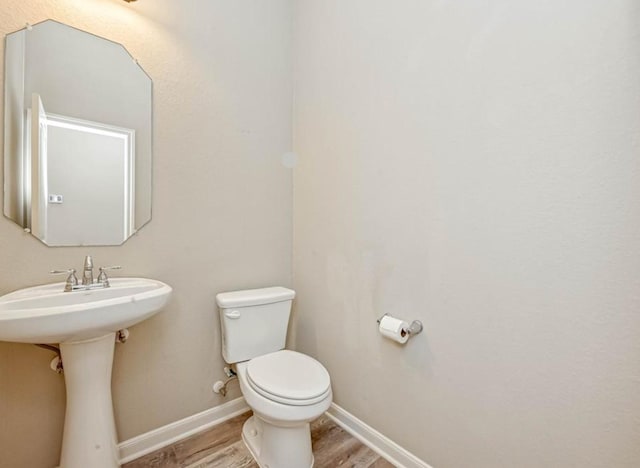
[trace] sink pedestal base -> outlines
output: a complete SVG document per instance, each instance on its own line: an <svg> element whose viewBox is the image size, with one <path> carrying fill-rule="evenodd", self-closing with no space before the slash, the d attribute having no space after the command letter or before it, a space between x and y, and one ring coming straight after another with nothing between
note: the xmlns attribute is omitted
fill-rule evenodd
<svg viewBox="0 0 640 468"><path fill-rule="evenodd" d="M85 341L61 343L60 347L63 363L67 397L60 468L115 468L120 466L117 445L117 437L113 412L111 389L111 379L115 340L115 332L102 337Z"/></svg>

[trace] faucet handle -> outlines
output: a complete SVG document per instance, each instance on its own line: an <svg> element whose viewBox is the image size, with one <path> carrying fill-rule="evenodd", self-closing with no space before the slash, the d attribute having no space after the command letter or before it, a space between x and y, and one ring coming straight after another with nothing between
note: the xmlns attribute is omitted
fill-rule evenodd
<svg viewBox="0 0 640 468"><path fill-rule="evenodd" d="M118 270L122 268L121 266L108 266L104 267L100 267L99 270L99 274L97 280L97 282L101 284L105 287L109 287L109 281L108 277L106 273L107 270Z"/></svg>
<svg viewBox="0 0 640 468"><path fill-rule="evenodd" d="M48 272L51 274L57 275L64 274L69 274L70 278L71 276L75 276L76 270L73 268L69 269L57 270L52 270Z"/></svg>
<svg viewBox="0 0 640 468"><path fill-rule="evenodd" d="M75 274L76 270L72 268L71 269L61 270L51 270L49 274L56 274L54 275L63 274L68 274L65 285L65 291L72 291L73 287L78 285L78 279Z"/></svg>

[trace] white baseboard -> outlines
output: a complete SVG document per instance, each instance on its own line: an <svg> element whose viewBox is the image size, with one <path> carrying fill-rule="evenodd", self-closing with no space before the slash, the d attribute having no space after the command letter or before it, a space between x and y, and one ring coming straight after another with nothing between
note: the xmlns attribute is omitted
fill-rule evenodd
<svg viewBox="0 0 640 468"><path fill-rule="evenodd" d="M126 463L203 431L245 412L250 409L243 398L240 397L218 406L124 441L119 444L120 463ZM341 427L394 465L399 468L431 468L429 465L336 404L333 402L326 414Z"/></svg>
<svg viewBox="0 0 640 468"><path fill-rule="evenodd" d="M249 410L244 398L240 397L216 407L204 411L122 442L119 444L120 462L123 464L207 429Z"/></svg>
<svg viewBox="0 0 640 468"><path fill-rule="evenodd" d="M333 403L327 412L328 416L346 431L376 452L395 466L399 468L432 468L428 464L409 452L339 406Z"/></svg>

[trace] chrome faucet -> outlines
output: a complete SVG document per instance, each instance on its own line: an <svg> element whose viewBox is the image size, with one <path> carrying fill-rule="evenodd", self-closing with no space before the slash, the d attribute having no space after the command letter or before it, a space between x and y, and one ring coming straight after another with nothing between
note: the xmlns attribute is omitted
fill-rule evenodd
<svg viewBox="0 0 640 468"><path fill-rule="evenodd" d="M101 289L110 287L109 279L106 273L107 270L118 269L122 268L118 266L100 267L98 278L94 281L93 270L93 260L91 256L86 256L84 262L82 279L82 283L80 285L75 273L76 269L54 270L50 271L51 274L68 274L65 284L64 292L79 291L84 291L94 289Z"/></svg>
<svg viewBox="0 0 640 468"><path fill-rule="evenodd" d="M82 281L82 285L86 286L88 285L92 285L94 281L93 274L93 261L91 256L87 254L84 261Z"/></svg>

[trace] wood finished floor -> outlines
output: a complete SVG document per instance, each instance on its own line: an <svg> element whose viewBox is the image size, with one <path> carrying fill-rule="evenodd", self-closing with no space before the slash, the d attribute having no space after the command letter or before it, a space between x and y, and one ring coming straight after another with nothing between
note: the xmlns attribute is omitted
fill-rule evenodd
<svg viewBox="0 0 640 468"><path fill-rule="evenodd" d="M252 458L241 439L242 424L251 416L251 412L247 412L210 429L123 465L123 468L161 467L166 468L258 468L257 463ZM394 468L391 464L335 424L325 414L311 424L312 443L315 460L314 468L331 468L335 467L354 468Z"/></svg>

